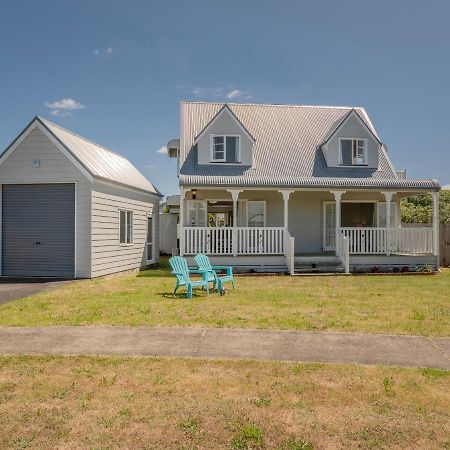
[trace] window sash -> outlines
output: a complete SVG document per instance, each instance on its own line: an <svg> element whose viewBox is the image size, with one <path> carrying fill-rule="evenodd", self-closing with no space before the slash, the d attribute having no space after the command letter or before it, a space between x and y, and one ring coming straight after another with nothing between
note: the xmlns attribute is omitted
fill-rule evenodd
<svg viewBox="0 0 450 450"><path fill-rule="evenodd" d="M119 243L122 245L133 244L133 211L121 210L119 212Z"/></svg>
<svg viewBox="0 0 450 450"><path fill-rule="evenodd" d="M266 227L266 201L247 201L247 227Z"/></svg>
<svg viewBox="0 0 450 450"><path fill-rule="evenodd" d="M211 161L216 162L222 162L226 163L235 164L240 163L240 135L212 135L211 154ZM234 152L234 159L229 161L229 153L231 156Z"/></svg>
<svg viewBox="0 0 450 450"><path fill-rule="evenodd" d="M345 139L340 139L340 164L345 166L350 165L367 165L367 141L364 139ZM350 154L344 155L344 149L348 152L351 148L351 164L349 160ZM350 148L348 146L350 142Z"/></svg>

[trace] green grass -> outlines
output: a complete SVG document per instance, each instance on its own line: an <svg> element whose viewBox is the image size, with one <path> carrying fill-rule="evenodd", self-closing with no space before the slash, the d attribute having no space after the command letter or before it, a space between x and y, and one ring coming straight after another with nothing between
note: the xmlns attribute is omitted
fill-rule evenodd
<svg viewBox="0 0 450 450"><path fill-rule="evenodd" d="M445 269L439 275L401 276L301 277L278 276L260 277L237 277L237 289L221 296L214 293L207 297L202 291L197 291L193 299L188 302L182 295L175 299L171 295L175 282L166 267L137 274L127 274L111 278L79 281L54 290L0 306L0 326L97 325L224 327L310 330L331 330L401 334L450 336L450 269Z"/></svg>
<svg viewBox="0 0 450 450"><path fill-rule="evenodd" d="M450 448L450 371L440 371L437 377L418 369L247 361L215 361L195 359L99 357L45 357L12 356L0 358L0 449L52 449L56 448L87 449L125 448L134 449L275 449L279 450L412 448L421 449ZM270 397L271 401L263 407L255 403L254 399Z"/></svg>

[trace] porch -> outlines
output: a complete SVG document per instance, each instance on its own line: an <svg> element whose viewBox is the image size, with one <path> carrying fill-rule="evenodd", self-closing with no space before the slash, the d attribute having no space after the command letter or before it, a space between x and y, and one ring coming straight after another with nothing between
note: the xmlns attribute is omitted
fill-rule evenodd
<svg viewBox="0 0 450 450"><path fill-rule="evenodd" d="M183 190L180 225L180 253L188 257L200 253L209 254L216 262L251 268L266 267L277 267L292 274L303 269L325 266L328 271L348 273L356 265L386 265L417 266L431 263L436 266L437 245L435 227L413 228L401 228L399 214L399 202L402 197L412 193L355 191L257 190L193 190ZM438 194L434 192L435 214L437 218Z"/></svg>

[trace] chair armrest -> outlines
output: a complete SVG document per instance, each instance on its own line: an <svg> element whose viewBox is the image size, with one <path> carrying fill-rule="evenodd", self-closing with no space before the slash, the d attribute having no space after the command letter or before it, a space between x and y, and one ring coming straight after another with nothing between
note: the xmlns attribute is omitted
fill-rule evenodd
<svg viewBox="0 0 450 450"><path fill-rule="evenodd" d="M232 275L232 267L230 266L212 266L213 269L218 270L226 270L227 276Z"/></svg>

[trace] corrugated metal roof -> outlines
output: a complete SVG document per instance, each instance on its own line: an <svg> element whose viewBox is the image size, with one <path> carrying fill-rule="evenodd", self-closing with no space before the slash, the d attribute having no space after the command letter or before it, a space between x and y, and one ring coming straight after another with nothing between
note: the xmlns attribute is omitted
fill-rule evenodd
<svg viewBox="0 0 450 450"><path fill-rule="evenodd" d="M196 137L223 107L225 103L193 102L181 102L181 113L180 185L189 185L280 186L331 186L378 187L382 186L436 188L437 184L434 180L399 180L384 148L379 149L379 170L364 168L328 168L324 158L320 146L347 114L354 110L378 139L378 135L368 116L363 108L318 106L238 104L226 104L256 140L253 149L254 166L248 167L217 165L198 165L196 151L193 145Z"/></svg>
<svg viewBox="0 0 450 450"><path fill-rule="evenodd" d="M161 195L157 189L152 184L128 159L104 147L74 133L59 126L39 116L38 120L59 140L90 173L94 176L139 189Z"/></svg>

